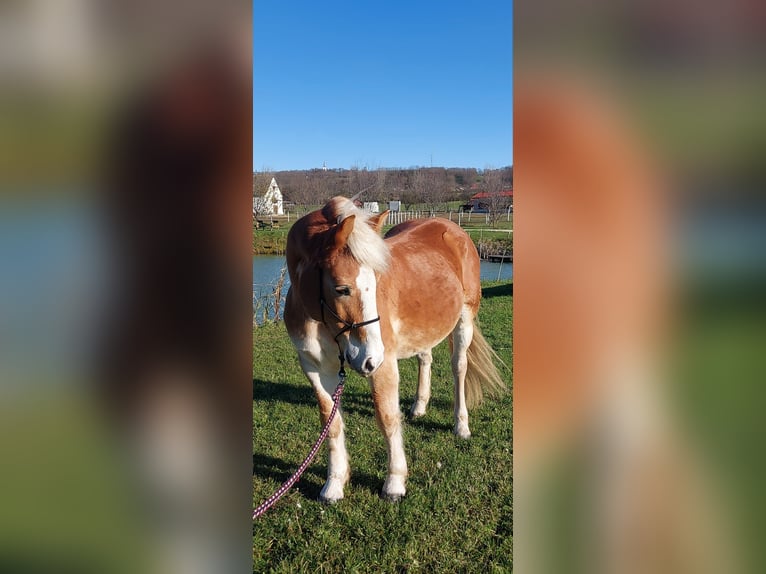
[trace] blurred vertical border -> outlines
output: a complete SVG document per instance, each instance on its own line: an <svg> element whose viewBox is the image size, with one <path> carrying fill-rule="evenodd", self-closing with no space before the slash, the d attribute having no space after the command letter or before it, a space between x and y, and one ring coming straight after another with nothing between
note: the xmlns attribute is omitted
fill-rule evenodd
<svg viewBox="0 0 766 574"><path fill-rule="evenodd" d="M766 9L758 2L575 2L515 1L514 153L516 182L514 466L514 558L518 572L764 572L766 557L761 539L766 529L763 488L766 478L764 459L766 350L766 116L762 111L766 95Z"/></svg>
<svg viewBox="0 0 766 574"><path fill-rule="evenodd" d="M0 461L0 572L243 572L251 568L251 319L252 25L249 1L32 0L0 4Z"/></svg>

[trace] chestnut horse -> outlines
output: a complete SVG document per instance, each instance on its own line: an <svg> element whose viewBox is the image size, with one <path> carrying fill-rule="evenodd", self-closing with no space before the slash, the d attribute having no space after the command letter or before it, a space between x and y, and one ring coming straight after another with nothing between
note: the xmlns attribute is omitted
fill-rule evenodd
<svg viewBox="0 0 766 574"><path fill-rule="evenodd" d="M430 396L431 349L449 336L454 380L454 432L461 438L470 438L467 408L479 403L485 391L492 393L505 388L492 359L496 356L480 333L476 321L481 295L478 254L471 240L460 227L447 220L437 218L404 222L390 230L384 240L379 233L389 212L372 216L358 209L350 199L335 196L325 206L297 220L288 235L286 254L291 286L285 302L285 325L299 356L300 363L317 396L323 425L333 409L331 395L337 384L341 355L355 371L369 379L375 410L376 421L387 442L388 471L382 492L384 498L395 501L404 496L407 471L401 429L398 359L418 356L419 370L417 394L409 415L416 417L424 415ZM350 474L342 416L339 411L330 428L327 480L320 494L321 501L332 502L342 499Z"/></svg>

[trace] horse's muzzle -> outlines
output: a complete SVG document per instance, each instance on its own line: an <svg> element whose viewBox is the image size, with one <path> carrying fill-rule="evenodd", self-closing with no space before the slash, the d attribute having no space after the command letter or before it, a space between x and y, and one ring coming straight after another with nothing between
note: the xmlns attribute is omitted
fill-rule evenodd
<svg viewBox="0 0 766 574"><path fill-rule="evenodd" d="M347 356L347 360L351 367L361 375L366 377L372 375L382 363L382 360L377 360L371 356L363 357L362 360L352 360Z"/></svg>

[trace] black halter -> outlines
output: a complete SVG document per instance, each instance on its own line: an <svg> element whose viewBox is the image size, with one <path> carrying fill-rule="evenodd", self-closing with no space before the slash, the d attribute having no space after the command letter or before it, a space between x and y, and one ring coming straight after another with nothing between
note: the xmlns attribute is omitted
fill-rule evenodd
<svg viewBox="0 0 766 574"><path fill-rule="evenodd" d="M323 296L323 271L321 267L319 267L319 283L320 305L322 323L327 326L324 314L325 307L335 319L345 326L335 335L334 339L339 348L340 355L343 355L338 341L338 337L351 330L371 324L380 321L380 316L373 319L356 323L350 323L338 316L335 312L326 302ZM342 356L340 361L343 361Z"/></svg>

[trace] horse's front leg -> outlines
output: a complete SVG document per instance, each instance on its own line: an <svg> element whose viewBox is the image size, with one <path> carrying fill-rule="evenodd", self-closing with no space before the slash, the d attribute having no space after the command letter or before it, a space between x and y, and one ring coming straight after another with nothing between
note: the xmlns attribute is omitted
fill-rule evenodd
<svg viewBox="0 0 766 574"><path fill-rule="evenodd" d="M385 499L395 502L401 499L406 493L405 485L407 474L407 464L404 452L402 432L402 415L399 405L399 378L398 365L395 357L387 356L384 362L370 378L370 382L375 410L376 421L386 440L388 457L388 473L382 489L382 495Z"/></svg>
<svg viewBox="0 0 766 574"><path fill-rule="evenodd" d="M319 495L319 499L323 502L332 503L342 499L344 495L344 488L350 478L350 468L348 456L345 444L345 433L341 410L339 408L329 430L327 439L328 449L328 457L327 480ZM339 381L338 376L339 364L337 360L329 369L326 364L317 368L311 359L304 357L299 353L304 372L311 383L319 404L322 427L327 422L333 407L332 395Z"/></svg>

